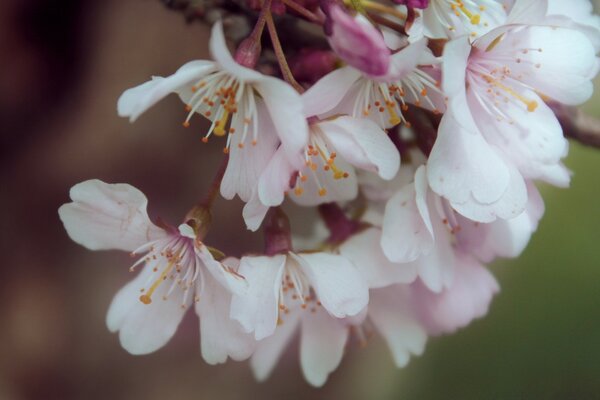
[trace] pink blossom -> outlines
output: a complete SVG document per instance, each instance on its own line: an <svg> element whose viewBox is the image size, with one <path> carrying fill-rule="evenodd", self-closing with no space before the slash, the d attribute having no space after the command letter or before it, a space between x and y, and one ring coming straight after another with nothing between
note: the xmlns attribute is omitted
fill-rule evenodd
<svg viewBox="0 0 600 400"><path fill-rule="evenodd" d="M226 137L225 151L231 155L221 187L221 194L229 200L237 194L244 201L248 201L255 190L259 176L280 143L282 148L291 157L301 154L307 143L307 124L302 115L302 107L299 94L287 83L238 64L232 57L227 48L221 21L213 26L210 42L210 49L215 61L192 61L184 65L174 74L166 78L155 77L150 81L124 92L117 103L120 116L128 116L132 122L154 104L172 92L177 93L185 104L188 114L183 126L188 126L192 116L197 113L210 120L212 124L203 140L207 141L213 135Z"/></svg>
<svg viewBox="0 0 600 400"><path fill-rule="evenodd" d="M70 190L73 202L63 205L59 210L59 215L70 237L76 242L92 250L118 249L131 252L132 256L143 254L129 270L142 269L139 274L115 295L108 312L107 325L112 332L118 332L122 346L132 354L144 354L152 352L165 345L174 334L186 311L193 303L200 320L202 357L210 364L224 363L228 357L239 360L249 357L253 349L253 342L228 315L231 293L243 291L246 284L243 278L235 272L235 261L221 263L215 260L209 248L202 242L203 230L196 220L185 221L177 228L165 225L160 227L150 222L146 212L147 200L143 193L128 184L107 184L98 180L89 180L76 185Z"/></svg>

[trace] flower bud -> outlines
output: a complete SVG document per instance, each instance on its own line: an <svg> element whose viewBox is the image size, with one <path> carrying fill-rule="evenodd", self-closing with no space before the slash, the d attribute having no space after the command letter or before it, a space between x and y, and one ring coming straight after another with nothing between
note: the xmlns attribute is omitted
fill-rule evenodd
<svg viewBox="0 0 600 400"><path fill-rule="evenodd" d="M386 45L383 36L366 18L361 15L353 17L344 11L341 7L336 4L328 4L327 11L326 31L330 45L337 55L350 65L362 71L366 74L373 76L380 76L385 74L388 70L391 56L390 51Z"/></svg>
<svg viewBox="0 0 600 400"><path fill-rule="evenodd" d="M248 37L241 42L237 49L234 57L236 62L241 65L250 68L254 68L257 63L261 53L261 45L260 41L252 37Z"/></svg>

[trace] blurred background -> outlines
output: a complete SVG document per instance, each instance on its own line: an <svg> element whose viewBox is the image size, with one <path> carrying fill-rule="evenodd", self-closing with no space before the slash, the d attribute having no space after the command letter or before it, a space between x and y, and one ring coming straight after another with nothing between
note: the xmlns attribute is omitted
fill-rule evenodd
<svg viewBox="0 0 600 400"><path fill-rule="evenodd" d="M0 399L22 400L37 399L239 399L251 397L298 399L600 399L600 152L573 143L567 165L575 172L570 190L542 187L547 213L523 257L492 265L502 287L487 317L454 335L431 340L425 353L402 370L395 369L387 350L377 338L366 349L352 348L324 388L316 391L303 382L294 345L268 382L256 384L246 363L231 363L216 367L207 366L200 357L197 318L190 312L172 342L151 356L135 357L126 353L105 326L105 313L114 293L130 279L128 255L117 252L90 252L68 240L56 211L67 199L71 185L95 177L110 182L128 182L144 191L150 199L150 214L176 223L207 188L206 178L216 171L222 143L202 144L199 139L206 128L197 118L187 130L180 125L186 115L178 98L169 98L132 125L116 116L116 100L122 91L155 75L168 75L188 60L207 57L207 29L199 24L186 25L182 15L166 10L158 0L4 0L0 2L0 221ZM261 237L244 231L239 203L217 203L216 225L208 239L232 255L261 247ZM584 107L600 118L600 95Z"/></svg>

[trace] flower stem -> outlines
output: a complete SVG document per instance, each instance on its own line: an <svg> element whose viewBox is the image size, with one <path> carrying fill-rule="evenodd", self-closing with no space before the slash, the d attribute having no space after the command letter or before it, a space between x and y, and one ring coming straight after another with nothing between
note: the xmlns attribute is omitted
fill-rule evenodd
<svg viewBox="0 0 600 400"><path fill-rule="evenodd" d="M265 0L263 4L262 3L262 8L256 23L249 37L255 40L260 40L263 32L266 21L266 17L267 13L270 13L271 3L272 5L272 0Z"/></svg>
<svg viewBox="0 0 600 400"><path fill-rule="evenodd" d="M297 3L293 0L283 0L283 3L288 7L304 17L311 22L316 24L323 25L325 21L321 17L307 9L303 6Z"/></svg>
<svg viewBox="0 0 600 400"><path fill-rule="evenodd" d="M284 211L279 207L274 207L269 212L264 225L265 249L265 255L272 256L276 254L284 254L292 250L290 221Z"/></svg>
<svg viewBox="0 0 600 400"><path fill-rule="evenodd" d="M269 10L266 14L266 22L275 54L279 64L284 80L294 87L298 92L302 93L304 89L295 79L290 69L280 42L275 25L273 19L272 14Z"/></svg>
<svg viewBox="0 0 600 400"><path fill-rule="evenodd" d="M222 160L218 170L213 178L211 185L208 192L203 200L198 204L211 209L216 197L219 192L221 182L225 173L226 168L228 164L229 155L225 155Z"/></svg>

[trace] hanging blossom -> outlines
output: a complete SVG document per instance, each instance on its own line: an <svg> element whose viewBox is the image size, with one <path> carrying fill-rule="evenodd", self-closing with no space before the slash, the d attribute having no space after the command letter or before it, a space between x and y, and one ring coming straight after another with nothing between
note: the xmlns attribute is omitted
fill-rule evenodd
<svg viewBox="0 0 600 400"><path fill-rule="evenodd" d="M392 179L397 172L400 164L400 155L385 132L370 120L353 118L348 116L339 116L321 120L311 114L321 106L327 104L326 87L323 87L323 97L313 94L307 97L303 94L304 113L309 124L309 139L300 163L293 159L280 147L270 161L259 180L257 192L244 209L244 216L249 229L255 230L259 227L269 207L274 207L283 203L286 192L294 202L304 206L311 206L336 201L345 201L354 199L358 191L355 168L375 172L384 179Z"/></svg>
<svg viewBox="0 0 600 400"><path fill-rule="evenodd" d="M261 381L268 377L295 331L300 327L301 331L300 359L303 373L308 382L315 386L323 386L329 374L339 366L348 334L344 320L347 316L359 318L368 303L368 287L355 265L343 256L328 251L308 252L294 252L291 247L291 240L287 218L277 211L271 214L266 233L266 256L244 256L240 261L239 273L246 277L249 290L234 295L231 305L231 317L240 322L246 332L252 333L258 342L251 363L256 377Z"/></svg>
<svg viewBox="0 0 600 400"><path fill-rule="evenodd" d="M594 48L584 34L572 29L539 25L524 25L519 23L523 14L519 14L517 2L511 13L511 25L500 27L477 40L472 46L464 39L457 39L446 46L444 63L445 91L450 98L451 105L444 116L429 160L428 177L433 190L450 200L453 207L469 218L485 222L497 217L508 218L518 215L523 209L525 202L523 177L530 179L542 179L560 186L567 186L570 175L559 161L566 155L568 146L557 119L543 99L551 99L567 104L578 104L589 98L593 89L591 79L596 74L597 64ZM527 17L536 17L528 13Z"/></svg>
<svg viewBox="0 0 600 400"><path fill-rule="evenodd" d="M221 194L229 200L237 194L244 201L249 201L260 174L280 143L291 159L302 152L306 145L307 137L307 122L302 118L300 96L291 86L279 79L262 74L237 62L229 53L223 33L222 23L218 21L213 25L210 41L210 50L215 61L200 60L187 63L174 74L166 78L155 77L150 81L124 92L118 103L119 115L129 117L132 122L154 104L172 92L177 93L186 106L188 114L183 126L189 126L192 117L196 112L211 121L211 125L203 139L205 143L212 135L226 138L224 151L230 155L230 160L221 185ZM246 60L245 53L239 59Z"/></svg>
<svg viewBox="0 0 600 400"><path fill-rule="evenodd" d="M193 213L177 228L164 224L157 226L150 221L146 212L147 200L142 192L128 184L108 184L98 180L90 180L75 185L71 190L72 202L64 205L59 209L59 215L71 239L91 250L104 250L115 249L129 251L132 257L139 257L129 270L142 269L133 280L117 293L110 306L107 317L108 328L113 332L118 332L122 347L133 354L147 354L164 346L174 334L185 313L193 304L200 319L202 357L210 364L224 363L228 357L239 360L249 357L254 343L228 315L231 293L243 291L247 283L235 270L231 260L222 263L215 260L209 247L202 242L206 229L206 215Z"/></svg>

